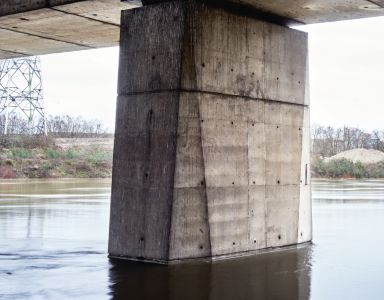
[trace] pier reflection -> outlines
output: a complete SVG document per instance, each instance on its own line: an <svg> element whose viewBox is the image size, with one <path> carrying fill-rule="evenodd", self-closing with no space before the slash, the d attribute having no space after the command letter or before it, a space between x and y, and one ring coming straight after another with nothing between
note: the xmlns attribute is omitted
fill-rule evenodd
<svg viewBox="0 0 384 300"><path fill-rule="evenodd" d="M192 263L164 266L117 260L111 258L111 267L109 272L110 288L112 299L128 299L187 300L197 299L216 300L287 299L310 299L311 255L311 246L306 246L301 248L271 253L231 260L219 261L212 263Z"/></svg>

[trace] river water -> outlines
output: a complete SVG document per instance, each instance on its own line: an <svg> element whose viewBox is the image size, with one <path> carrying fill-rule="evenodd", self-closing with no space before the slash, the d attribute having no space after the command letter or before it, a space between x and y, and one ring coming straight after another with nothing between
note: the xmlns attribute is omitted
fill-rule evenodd
<svg viewBox="0 0 384 300"><path fill-rule="evenodd" d="M300 299L384 299L384 180L313 181L313 206L314 240L313 245L245 258L211 263L186 264L168 267L116 261L107 258L107 249L110 185L110 180L77 179L73 180L13 180L0 182L0 299L108 299L201 300Z"/></svg>

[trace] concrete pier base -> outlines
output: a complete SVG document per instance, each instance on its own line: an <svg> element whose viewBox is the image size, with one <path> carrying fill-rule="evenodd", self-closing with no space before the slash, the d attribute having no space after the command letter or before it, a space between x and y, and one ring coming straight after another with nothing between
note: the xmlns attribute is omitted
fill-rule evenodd
<svg viewBox="0 0 384 300"><path fill-rule="evenodd" d="M235 255L310 241L312 236L311 219L309 136L309 101L307 83L307 37L305 33L193 1L174 1L123 11L120 47L120 62L110 225L109 254L114 257L164 262Z"/></svg>

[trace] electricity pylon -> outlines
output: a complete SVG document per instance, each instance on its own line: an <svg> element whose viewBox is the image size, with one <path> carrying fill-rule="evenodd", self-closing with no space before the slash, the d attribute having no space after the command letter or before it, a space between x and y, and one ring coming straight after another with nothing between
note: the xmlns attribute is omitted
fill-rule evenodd
<svg viewBox="0 0 384 300"><path fill-rule="evenodd" d="M34 56L32 57L26 57L11 59L0 61L0 115L5 116L2 129L4 134L12 133L35 134L47 134L47 128L42 86L41 63L39 57ZM27 121L25 127L18 124L17 129L15 122L11 122L16 116Z"/></svg>

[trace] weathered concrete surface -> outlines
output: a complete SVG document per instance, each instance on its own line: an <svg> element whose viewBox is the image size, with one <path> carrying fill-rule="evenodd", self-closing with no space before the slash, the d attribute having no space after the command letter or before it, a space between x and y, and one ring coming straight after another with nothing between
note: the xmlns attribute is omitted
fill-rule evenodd
<svg viewBox="0 0 384 300"><path fill-rule="evenodd" d="M29 0L12 1L8 0L0 3L0 59L30 55L36 55L113 46L118 45L119 39L121 10L135 7L138 5L124 3L117 0L93 0L83 1L57 0L53 1Z"/></svg>
<svg viewBox="0 0 384 300"><path fill-rule="evenodd" d="M124 1L114 0L3 0L0 3L0 59L32 55L36 55L96 48L119 45L120 10L141 6L141 0L130 0ZM384 15L384 0L280 0L276 1L258 0L202 0L225 8L230 11L233 9L246 15L252 15L276 23L285 25L304 24L379 16ZM142 0L145 5L166 1L164 0ZM172 18L172 16L163 16L167 18ZM223 30L217 27L218 31Z"/></svg>
<svg viewBox="0 0 384 300"><path fill-rule="evenodd" d="M265 0L231 0L231 1L244 4L249 5L259 10L272 13L279 16L306 24L326 22L354 19L378 16L384 15L384 0L288 0L267 1Z"/></svg>
<svg viewBox="0 0 384 300"><path fill-rule="evenodd" d="M2 0L0 4L0 16L3 16L23 12L39 9L52 7L60 5L68 4L83 1L81 0L16 0L18 1L12 0Z"/></svg>
<svg viewBox="0 0 384 300"><path fill-rule="evenodd" d="M309 104L306 73L307 65L307 37L305 33L282 27L192 1L188 3L175 1L131 10L123 11L118 94L109 249L111 256L167 262L184 259L225 256L310 241L312 236L309 179Z"/></svg>
<svg viewBox="0 0 384 300"><path fill-rule="evenodd" d="M243 12L250 15L254 9L256 14L265 13L264 17L266 17L276 22L282 23L286 25L320 23L371 17L380 16L384 16L384 0L276 0L272 1L264 0L202 0L205 2L209 2L215 5L226 7L233 10L233 5L239 5L244 7ZM156 3L166 2L168 0L142 0L143 5L150 5Z"/></svg>

